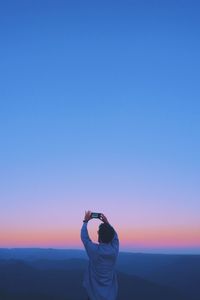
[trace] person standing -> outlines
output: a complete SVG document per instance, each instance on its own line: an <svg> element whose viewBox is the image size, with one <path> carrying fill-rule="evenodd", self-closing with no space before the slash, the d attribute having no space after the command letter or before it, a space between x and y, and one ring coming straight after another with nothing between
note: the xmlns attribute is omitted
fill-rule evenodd
<svg viewBox="0 0 200 300"><path fill-rule="evenodd" d="M87 226L88 222L92 219L92 215L91 211L87 211L85 214L81 231L81 239L82 241L89 259L89 261L84 277L83 284L88 294L89 300L116 300L118 291L118 286L116 270L116 264L119 251L119 241L118 236L113 227L109 223L107 219L104 214L100 214L100 220L103 222L99 225L98 236L98 243L92 242L89 236Z"/></svg>

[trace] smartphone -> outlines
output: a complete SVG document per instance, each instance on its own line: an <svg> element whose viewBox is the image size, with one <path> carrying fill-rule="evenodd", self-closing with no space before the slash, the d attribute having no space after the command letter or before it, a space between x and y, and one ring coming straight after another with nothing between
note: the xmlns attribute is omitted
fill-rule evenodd
<svg viewBox="0 0 200 300"><path fill-rule="evenodd" d="M100 213L92 212L91 215L92 218L96 218L100 219L100 218L102 214Z"/></svg>

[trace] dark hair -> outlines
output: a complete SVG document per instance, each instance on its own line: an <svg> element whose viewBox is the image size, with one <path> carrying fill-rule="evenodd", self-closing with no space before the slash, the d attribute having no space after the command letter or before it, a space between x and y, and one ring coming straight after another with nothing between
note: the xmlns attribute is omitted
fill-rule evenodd
<svg viewBox="0 0 200 300"><path fill-rule="evenodd" d="M101 225L100 223L98 234L99 232L99 241L105 243L109 243L113 240L115 232L112 226L107 223L102 223Z"/></svg>

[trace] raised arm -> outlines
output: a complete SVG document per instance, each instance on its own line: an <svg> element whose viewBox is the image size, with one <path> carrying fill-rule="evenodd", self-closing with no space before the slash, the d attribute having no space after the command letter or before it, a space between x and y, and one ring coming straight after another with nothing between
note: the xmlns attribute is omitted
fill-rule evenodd
<svg viewBox="0 0 200 300"><path fill-rule="evenodd" d="M91 220L91 212L89 211L85 213L85 217L83 221L83 224L81 230L81 239L83 243L89 258L94 258L95 252L97 248L97 245L91 241L91 240L88 233L87 225L89 220Z"/></svg>
<svg viewBox="0 0 200 300"><path fill-rule="evenodd" d="M119 250L119 240L118 235L115 230L115 234L113 239L111 243L114 248L115 248L118 253Z"/></svg>

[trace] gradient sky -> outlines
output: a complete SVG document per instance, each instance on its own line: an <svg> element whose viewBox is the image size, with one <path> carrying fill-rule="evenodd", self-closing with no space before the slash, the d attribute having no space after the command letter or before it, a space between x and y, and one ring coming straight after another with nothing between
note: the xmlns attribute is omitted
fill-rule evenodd
<svg viewBox="0 0 200 300"><path fill-rule="evenodd" d="M200 6L197 1L168 0L164 1L142 0L106 1L29 1L0 1L0 232L0 247L54 247L58 248L81 247L79 235L85 209L105 213L120 235L121 250L143 251L200 253L200 86ZM95 240L98 222L94 221L88 225L91 235Z"/></svg>

